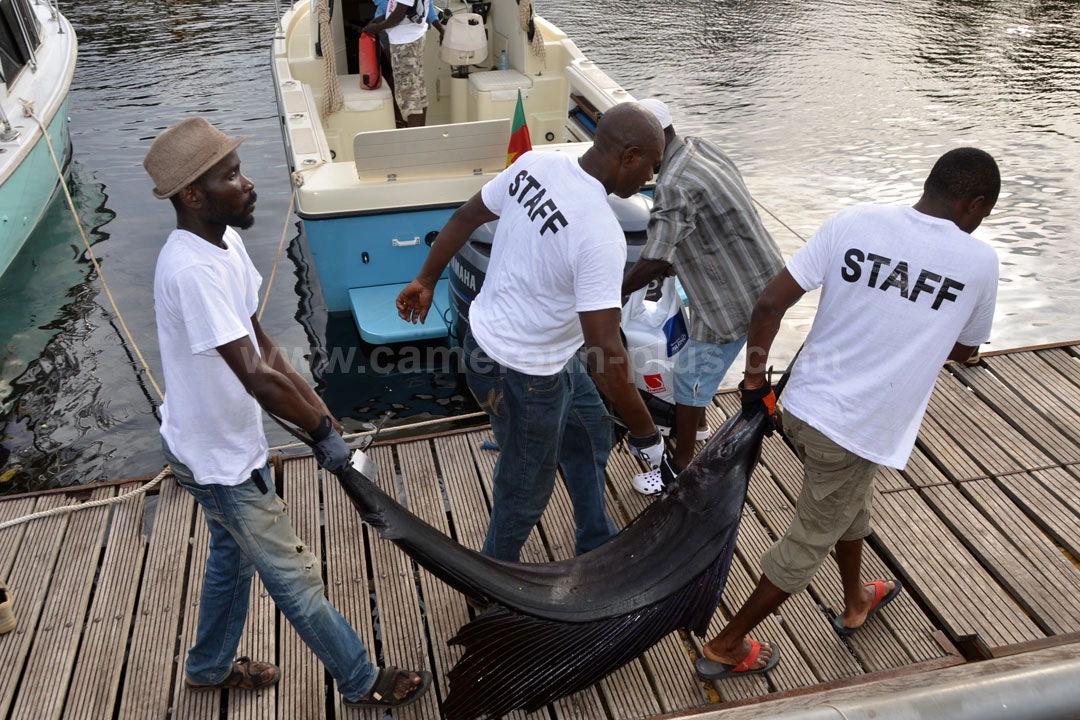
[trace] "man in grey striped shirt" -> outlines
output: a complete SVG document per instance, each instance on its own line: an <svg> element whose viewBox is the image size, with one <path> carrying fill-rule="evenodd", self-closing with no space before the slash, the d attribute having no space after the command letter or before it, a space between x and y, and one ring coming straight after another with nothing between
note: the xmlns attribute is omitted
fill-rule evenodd
<svg viewBox="0 0 1080 720"><path fill-rule="evenodd" d="M675 373L676 429L675 471L681 470L693 459L695 441L709 437L704 414L724 375L744 345L752 308L766 285L785 265L778 245L764 227L754 207L752 198L733 162L711 142L697 137L677 137L667 106L652 98L639 102L656 116L665 131L666 145L655 189L647 242L638 261L625 276L622 289L624 296L671 272L676 273L690 302L690 340L676 357ZM644 494L655 494L664 488L660 470L653 470L634 477L633 487Z"/></svg>

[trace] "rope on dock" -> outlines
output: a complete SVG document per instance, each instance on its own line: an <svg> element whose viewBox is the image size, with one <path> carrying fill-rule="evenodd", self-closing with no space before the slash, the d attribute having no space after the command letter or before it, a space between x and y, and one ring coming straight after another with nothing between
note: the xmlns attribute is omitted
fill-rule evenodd
<svg viewBox="0 0 1080 720"><path fill-rule="evenodd" d="M76 504L57 507L47 510L41 511L0 523L1 530L34 520L65 514L79 510L114 504L126 501L145 493L160 483L165 476L171 473L171 469L166 466L156 477L137 488L122 495Z"/></svg>

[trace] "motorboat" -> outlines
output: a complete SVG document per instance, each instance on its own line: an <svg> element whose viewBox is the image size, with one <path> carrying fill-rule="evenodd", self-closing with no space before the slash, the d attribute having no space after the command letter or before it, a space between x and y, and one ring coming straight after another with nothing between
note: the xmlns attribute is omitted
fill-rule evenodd
<svg viewBox="0 0 1080 720"><path fill-rule="evenodd" d="M481 228L469 246L452 263L436 288L433 308L425 325L399 320L394 303L399 291L416 276L436 235L453 211L507 166L508 146L519 103L531 138L532 152L562 152L580 156L590 147L598 118L612 106L634 98L584 54L564 32L533 12L529 0L424 0L435 2L446 30L441 43L432 30L425 42L424 69L428 103L425 127L401 127L387 82L374 89L360 40L363 27L375 16L375 5L367 0L329 3L325 0L299 0L282 12L272 47L272 71L295 203L329 314L351 313L364 343L390 345L451 337L481 282L492 228ZM611 197L632 249L643 244L650 200L645 194L627 200Z"/></svg>
<svg viewBox="0 0 1080 720"><path fill-rule="evenodd" d="M67 172L71 157L68 109L68 97L77 58L77 38L69 22L59 11L55 0L1 0L0 5L0 77L3 81L0 91L0 274L7 270L41 218Z"/></svg>

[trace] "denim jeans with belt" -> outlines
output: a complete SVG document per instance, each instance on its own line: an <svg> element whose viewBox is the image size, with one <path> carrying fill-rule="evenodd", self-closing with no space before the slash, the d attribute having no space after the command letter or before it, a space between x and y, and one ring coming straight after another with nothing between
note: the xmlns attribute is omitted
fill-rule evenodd
<svg viewBox="0 0 1080 720"><path fill-rule="evenodd" d="M561 467L573 506L576 529L576 554L581 554L607 541L617 532L605 509L605 468L612 446L612 426L596 387L578 358L574 356L560 372L546 376L528 375L498 364L478 346L470 331L463 340L467 384L483 410L488 414L500 452L494 470L494 498L483 554L503 560L518 561L522 546L540 519L553 492L557 466Z"/></svg>
<svg viewBox="0 0 1080 720"><path fill-rule="evenodd" d="M192 682L217 685L229 675L247 616L252 575L257 570L268 593L302 639L319 658L338 684L338 690L350 701L369 692L379 669L370 662L366 648L350 625L326 598L320 563L294 531L283 502L277 495L268 464L257 472L263 487L259 488L254 476L235 486L196 483L189 468L182 464L164 445L165 454L179 485L189 492L203 508L210 534L210 546L204 579L196 639L186 658L185 673Z"/></svg>

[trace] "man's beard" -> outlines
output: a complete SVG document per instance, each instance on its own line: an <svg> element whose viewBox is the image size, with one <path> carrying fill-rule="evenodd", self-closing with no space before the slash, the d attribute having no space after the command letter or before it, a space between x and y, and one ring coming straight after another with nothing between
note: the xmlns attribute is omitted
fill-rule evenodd
<svg viewBox="0 0 1080 720"><path fill-rule="evenodd" d="M246 204L243 213L236 213L226 212L216 200L210 200L208 209L210 214L218 223L245 230L253 226L255 219L252 211L257 199L256 191L252 191Z"/></svg>

